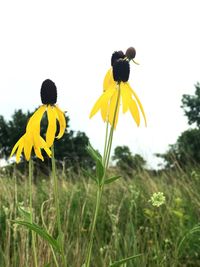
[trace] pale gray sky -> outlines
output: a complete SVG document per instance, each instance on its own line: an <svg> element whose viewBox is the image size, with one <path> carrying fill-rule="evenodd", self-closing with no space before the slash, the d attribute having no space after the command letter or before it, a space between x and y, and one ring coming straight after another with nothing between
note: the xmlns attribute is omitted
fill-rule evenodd
<svg viewBox="0 0 200 267"><path fill-rule="evenodd" d="M33 110L41 103L39 94L42 81L48 77L56 83L58 90L58 103L61 108L68 111L71 121L71 129L85 131L95 147L102 151L104 139L105 126L98 113L91 121L88 116L93 105L102 92L102 82L105 74L110 65L111 54L116 50L125 50L130 46L134 46L138 52L136 58L141 66L131 65L130 83L139 96L146 112L148 125L146 129L143 124L138 129L129 114L121 114L114 138L114 145L128 145L134 153L139 153L154 166L156 162L151 155L156 152L165 152L169 144L174 143L181 132L187 129L187 121L180 107L181 103L181 98L184 93L193 94L195 82L200 81L200 36L199 32L200 20L199 12L200 4L199 0L145 0L132 1L126 0L120 1L116 0L54 1L49 0L29 1L25 0L0 1L0 31L1 35L0 50L0 113L8 119L15 109Z"/></svg>

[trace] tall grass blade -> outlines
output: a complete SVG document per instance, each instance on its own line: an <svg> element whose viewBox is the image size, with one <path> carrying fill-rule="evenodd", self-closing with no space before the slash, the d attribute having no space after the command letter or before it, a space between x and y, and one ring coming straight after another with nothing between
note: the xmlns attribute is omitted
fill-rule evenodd
<svg viewBox="0 0 200 267"><path fill-rule="evenodd" d="M26 227L30 230L34 231L36 233L49 243L56 251L60 253L60 247L57 241L42 228L36 224L34 223L32 223L25 221L12 220L13 223L25 226Z"/></svg>
<svg viewBox="0 0 200 267"><path fill-rule="evenodd" d="M131 256L127 258L123 259L120 260L115 262L108 267L117 267L127 262L136 258L137 257L141 256L143 254L136 254L138 255Z"/></svg>

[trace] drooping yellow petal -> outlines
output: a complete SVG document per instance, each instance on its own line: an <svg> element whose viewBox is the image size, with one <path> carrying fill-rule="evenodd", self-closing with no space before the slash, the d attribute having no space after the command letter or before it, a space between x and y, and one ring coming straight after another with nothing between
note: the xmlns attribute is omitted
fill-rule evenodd
<svg viewBox="0 0 200 267"><path fill-rule="evenodd" d="M116 86L112 87L109 89L107 90L109 90L109 94L107 96L104 100L103 102L102 100L101 109L101 115L104 122L108 119L109 112L110 106L110 100L115 91L115 87Z"/></svg>
<svg viewBox="0 0 200 267"><path fill-rule="evenodd" d="M40 136L41 147L42 147L50 158L51 158L51 153L52 155L51 151L47 145L47 144L44 139Z"/></svg>
<svg viewBox="0 0 200 267"><path fill-rule="evenodd" d="M140 124L140 115L138 107L135 100L131 99L129 101L129 107L131 114L137 125L138 127Z"/></svg>
<svg viewBox="0 0 200 267"><path fill-rule="evenodd" d="M118 121L118 117L120 104L120 95L119 98L118 104L117 101L118 97L118 93L120 93L119 89L116 88L114 93L110 101L109 114L109 122L112 127L114 118L115 115L115 120L114 127L115 129ZM115 114L115 109L116 111L116 117ZM117 105L117 109L116 110L116 105Z"/></svg>
<svg viewBox="0 0 200 267"><path fill-rule="evenodd" d="M143 116L145 122L145 126L147 126L146 116L142 105L139 98L135 92L131 87L128 82L127 84L126 82L127 89L128 88L135 98L137 102L138 106L139 106Z"/></svg>
<svg viewBox="0 0 200 267"><path fill-rule="evenodd" d="M24 138L22 138L21 142L19 144L18 151L17 149L16 156L16 162L19 163L22 152L24 145Z"/></svg>
<svg viewBox="0 0 200 267"><path fill-rule="evenodd" d="M103 88L104 92L106 91L111 87L115 86L115 82L113 78L112 69L111 67L107 72L104 78L103 84Z"/></svg>
<svg viewBox="0 0 200 267"><path fill-rule="evenodd" d="M57 114L54 106L48 105L47 112L48 122L48 126L46 134L46 142L49 148L50 147L54 144L53 143L55 138L56 130L56 122Z"/></svg>
<svg viewBox="0 0 200 267"><path fill-rule="evenodd" d="M104 101L101 106L101 115L104 122L107 120L108 114L109 106L108 102Z"/></svg>
<svg viewBox="0 0 200 267"><path fill-rule="evenodd" d="M44 149L49 157L51 157L51 151L48 146L46 142L41 136L37 134L38 135L34 135L33 137L34 141L34 152L35 150L37 154L35 155L38 157L43 160L43 157L41 153L41 149Z"/></svg>
<svg viewBox="0 0 200 267"><path fill-rule="evenodd" d="M40 135L41 134L37 132L39 131L33 131L33 133L32 134L34 147L41 147Z"/></svg>
<svg viewBox="0 0 200 267"><path fill-rule="evenodd" d="M33 145L33 138L31 133L27 132L26 133L24 136L24 154L27 161L29 161L30 160L31 152Z"/></svg>
<svg viewBox="0 0 200 267"><path fill-rule="evenodd" d="M47 107L46 105L43 105L39 107L34 113L29 120L27 124L26 131L32 131L34 129L38 131L40 131L40 123L44 113L45 112Z"/></svg>
<svg viewBox="0 0 200 267"><path fill-rule="evenodd" d="M44 159L41 153L41 148L37 147L34 146L34 151L37 157L41 159L43 162L44 160Z"/></svg>
<svg viewBox="0 0 200 267"><path fill-rule="evenodd" d="M103 105L109 101L115 91L115 87L111 87L105 92L104 92L96 102L92 109L90 113L90 117L89 115L90 118L95 115L102 106Z"/></svg>
<svg viewBox="0 0 200 267"><path fill-rule="evenodd" d="M34 147L34 149L36 156L42 160L44 160L44 159L41 153L41 149L43 148L46 152L49 157L51 157L51 151L48 146L44 139L42 138L37 130L33 130L33 132L29 131L24 134L18 141L13 148L11 153L10 158L16 152L16 162L18 163L20 160L21 155L23 150L24 150L24 154L27 161L29 161L31 156L32 147Z"/></svg>
<svg viewBox="0 0 200 267"><path fill-rule="evenodd" d="M128 90L126 85L124 84L126 83L121 83L120 85L121 89L122 103L123 109L123 113L127 112L127 111L129 107L129 101L131 98L131 94L130 90Z"/></svg>
<svg viewBox="0 0 200 267"><path fill-rule="evenodd" d="M20 144L24 142L23 136L24 137L23 135L16 143L13 148L10 155L11 158L19 146L20 145L22 145Z"/></svg>
<svg viewBox="0 0 200 267"><path fill-rule="evenodd" d="M96 114L101 107L103 101L105 97L104 94L106 93L103 93L98 100L97 100L92 109L89 116L90 118Z"/></svg>
<svg viewBox="0 0 200 267"><path fill-rule="evenodd" d="M66 121L64 113L58 106L55 106L55 109L57 113L59 123L60 129L58 134L56 138L59 139L63 136L64 133L66 128Z"/></svg>

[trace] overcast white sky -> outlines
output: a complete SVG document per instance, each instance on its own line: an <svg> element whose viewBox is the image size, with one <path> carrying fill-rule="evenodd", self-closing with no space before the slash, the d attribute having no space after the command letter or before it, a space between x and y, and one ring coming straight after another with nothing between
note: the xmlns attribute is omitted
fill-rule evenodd
<svg viewBox="0 0 200 267"><path fill-rule="evenodd" d="M0 113L8 120L15 110L21 108L25 111L33 111L40 103L40 89L42 81L48 77L56 83L58 90L58 104L63 110L67 110L71 120L71 129L85 131L90 138L92 144L101 151L104 140L105 126L98 113L91 121L88 116L93 105L102 92L102 82L105 74L110 65L111 54L116 50L125 50L130 46L135 46L137 53L136 59L141 66L131 65L131 72L130 83L139 96L146 112L148 125L146 129L143 123L139 129L128 113L120 116L118 126L114 138L114 147L118 145L128 145L134 153L140 153L153 167L156 162L152 155L156 152L165 152L169 145L175 142L180 133L188 128L187 121L180 106L182 94L194 94L194 84L200 80L200 2L196 0L141 0L135 1L101 0L46 1L10 0L0 2L0 93Z"/></svg>

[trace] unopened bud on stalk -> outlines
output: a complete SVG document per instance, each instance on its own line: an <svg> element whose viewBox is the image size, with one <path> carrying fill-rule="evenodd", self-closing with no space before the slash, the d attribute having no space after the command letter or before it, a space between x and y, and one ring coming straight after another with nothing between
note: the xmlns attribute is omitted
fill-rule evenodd
<svg viewBox="0 0 200 267"><path fill-rule="evenodd" d="M134 59L136 55L136 51L135 48L131 47L129 47L126 51L125 56L126 54L126 57L130 60Z"/></svg>

